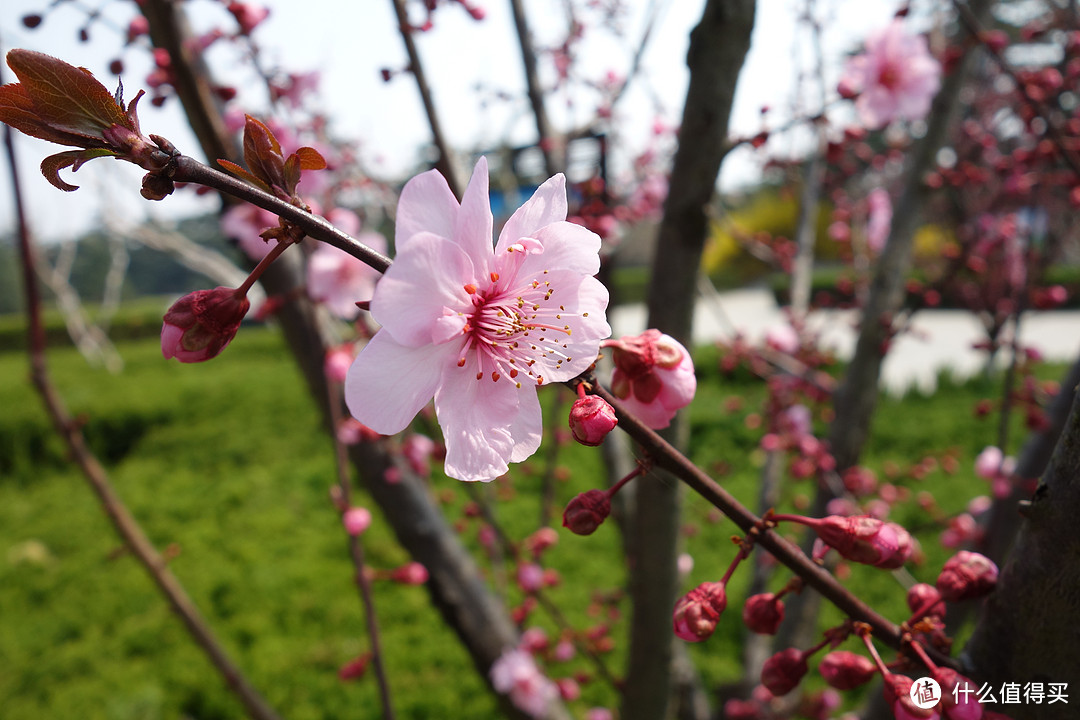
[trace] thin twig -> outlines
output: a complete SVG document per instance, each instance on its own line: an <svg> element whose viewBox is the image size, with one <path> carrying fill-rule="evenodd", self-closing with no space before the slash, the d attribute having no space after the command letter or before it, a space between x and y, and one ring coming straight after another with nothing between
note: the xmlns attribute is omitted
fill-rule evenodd
<svg viewBox="0 0 1080 720"><path fill-rule="evenodd" d="M56 430L66 444L70 456L81 471L100 501L103 509L126 546L140 562L198 644L224 679L227 687L237 695L251 717L257 720L279 720L276 713L229 657L177 578L167 569L167 562L153 545L112 487L104 469L87 446L78 422L71 417L48 375L45 354L45 337L41 314L41 299L36 285L33 251L16 168L11 128L5 126L5 138L18 220L19 244L25 289L32 381L41 396L47 412Z"/></svg>
<svg viewBox="0 0 1080 720"><path fill-rule="evenodd" d="M409 22L404 0L392 0L400 31L409 60L409 70L414 77L429 124L432 134L433 141L439 152L440 157L436 165L445 178L453 194L460 199L462 193L453 157L443 131L433 100L413 34L414 30Z"/></svg>
<svg viewBox="0 0 1080 720"><path fill-rule="evenodd" d="M386 675L374 602L371 587L371 580L366 570L365 552L360 536L349 533L349 548L355 571L355 579L364 609L373 666L382 706L384 720L393 720L395 716L389 685ZM347 450L344 443L338 438L336 432L331 432L334 448L335 467L343 512L351 506L351 489L348 468L349 462ZM338 428L342 420L341 407L340 383L327 382L328 402L331 424L333 428Z"/></svg>

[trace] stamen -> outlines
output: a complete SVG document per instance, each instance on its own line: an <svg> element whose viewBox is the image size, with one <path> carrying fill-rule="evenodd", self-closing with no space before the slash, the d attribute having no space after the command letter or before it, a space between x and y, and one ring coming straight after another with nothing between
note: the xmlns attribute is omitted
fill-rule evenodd
<svg viewBox="0 0 1080 720"><path fill-rule="evenodd" d="M465 290L469 295L474 295L477 291L476 285L470 283L463 286Z"/></svg>

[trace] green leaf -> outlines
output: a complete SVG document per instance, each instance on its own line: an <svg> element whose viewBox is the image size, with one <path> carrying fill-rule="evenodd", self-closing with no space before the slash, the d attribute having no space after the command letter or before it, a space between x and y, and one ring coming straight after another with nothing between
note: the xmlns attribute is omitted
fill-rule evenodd
<svg viewBox="0 0 1080 720"><path fill-rule="evenodd" d="M87 71L45 54L23 49L14 49L7 54L7 62L18 77L41 120L56 130L99 138L101 131L114 125L136 129L110 92Z"/></svg>

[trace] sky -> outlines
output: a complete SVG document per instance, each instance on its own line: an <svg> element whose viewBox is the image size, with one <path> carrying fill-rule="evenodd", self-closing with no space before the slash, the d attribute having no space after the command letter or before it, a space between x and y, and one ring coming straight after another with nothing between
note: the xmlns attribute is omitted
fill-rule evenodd
<svg viewBox="0 0 1080 720"><path fill-rule="evenodd" d="M431 137L413 81L405 74L384 83L380 71L405 67L405 51L394 20L391 0L358 0L346 4L332 0L267 0L272 14L254 33L267 63L298 72L321 72L320 98L338 135L358 139L366 166L385 177L404 179ZM536 138L524 101L480 103L477 85L521 96L523 70L508 4L504 0L472 0L487 12L484 21L476 22L452 2L435 14L435 28L416 39L451 145L468 151L491 147L508 136L513 142L529 143ZM138 195L140 169L101 159L64 178L82 187L74 193L61 193L46 182L36 167L42 158L59 150L55 146L18 135L16 152L36 236L49 241L76 237L104 218L122 225L152 217L163 220L213 209L214 203L185 192L154 204ZM815 105L818 91L798 93L799 76L812 66L806 27L796 22L809 0L759 0L751 48L741 75L731 125L734 135L753 135L764 127L760 107L769 106L768 125L782 125L794 109ZM646 143L660 104L664 123L677 124L687 83L685 59L689 33L699 19L705 0L625 0L624 28L628 38L640 37L651 1L660 4L659 19L643 61L643 83L620 104L620 121L628 149ZM103 20L90 27L90 42L80 43L76 37L87 16L77 0L60 3L36 30L25 29L20 18L44 9L51 0L5 0L0 5L0 46L35 49L90 69L110 89L116 82L107 65L117 55L132 8L127 2L103 2ZM844 57L867 32L888 23L898 0L815 0L815 15L822 19L827 91L833 95ZM143 130L160 134L195 155L196 142L182 121L176 101L159 110L144 102L140 108ZM601 76L609 70L621 75L629 67L632 42L621 44L594 31L581 65ZM526 0L526 7L539 45L552 44L564 31L563 0ZM748 150L730 156L722 172L721 187L730 188L753 182L764 154ZM230 22L221 3L211 0L188 0L193 26L204 29ZM151 66L147 54L134 47L124 52L126 97L132 96ZM589 116L590 102L578 97L569 109L566 96L557 96L550 105L556 125L573 125ZM0 235L15 227L6 167L0 175ZM213 67L227 74L239 64L234 50L216 46L208 57ZM264 102L242 75L236 75L246 106L257 112ZM795 152L798 137L776 137L767 149L771 152ZM15 80L5 67L5 82Z"/></svg>

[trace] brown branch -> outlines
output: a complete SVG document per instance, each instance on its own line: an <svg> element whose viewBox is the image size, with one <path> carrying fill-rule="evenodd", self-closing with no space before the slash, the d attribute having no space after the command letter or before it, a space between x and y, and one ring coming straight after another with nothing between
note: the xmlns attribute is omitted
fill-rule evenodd
<svg viewBox="0 0 1080 720"><path fill-rule="evenodd" d="M444 134L415 41L411 24L409 23L405 0L392 0L399 28L409 60L409 71L413 74L430 127L433 141L439 152L439 158L435 166L441 172L455 196L460 200L463 191L452 154Z"/></svg>
<svg viewBox="0 0 1080 720"><path fill-rule="evenodd" d="M536 122L538 137L538 145L543 155L546 174L551 177L558 172L560 163L555 162L552 144L554 138L546 110L543 91L539 82L537 69L536 54L524 9L521 0L510 0L517 35L522 56L530 105Z"/></svg>

